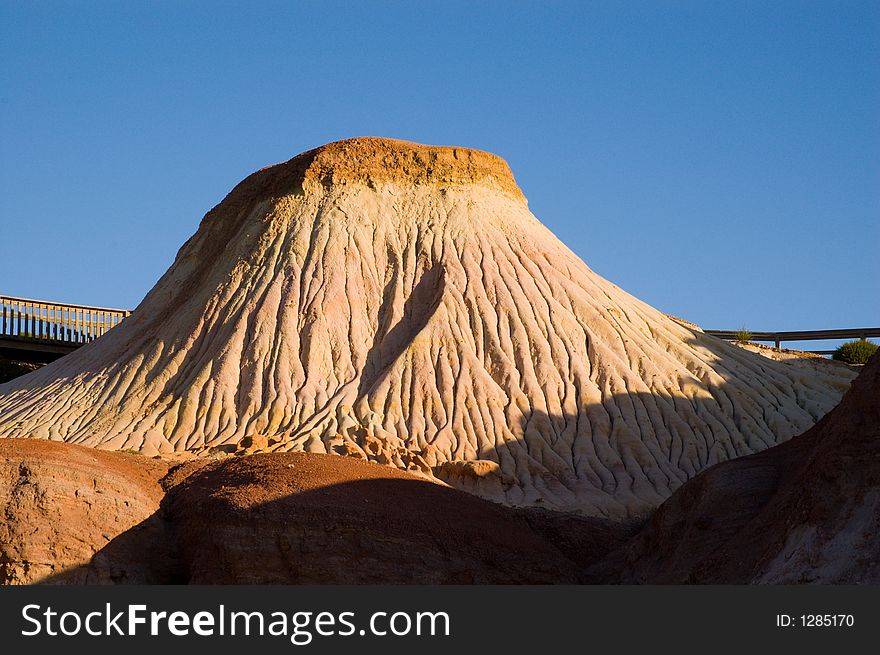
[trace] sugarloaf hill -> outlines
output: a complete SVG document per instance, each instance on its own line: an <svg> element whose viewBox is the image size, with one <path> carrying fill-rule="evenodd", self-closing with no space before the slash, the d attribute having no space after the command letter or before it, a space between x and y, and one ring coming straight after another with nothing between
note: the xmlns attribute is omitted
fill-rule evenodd
<svg viewBox="0 0 880 655"><path fill-rule="evenodd" d="M331 453L396 467L511 505L534 505L614 518L645 514L679 487L709 465L771 447L809 428L838 402L854 375L848 369L800 361L776 361L718 339L645 304L595 273L534 217L506 162L495 155L465 148L428 146L379 138L360 138L331 143L250 175L206 215L169 268L128 319L101 338L50 365L0 386L0 436L48 439L154 456L185 452L204 457L226 451Z"/></svg>

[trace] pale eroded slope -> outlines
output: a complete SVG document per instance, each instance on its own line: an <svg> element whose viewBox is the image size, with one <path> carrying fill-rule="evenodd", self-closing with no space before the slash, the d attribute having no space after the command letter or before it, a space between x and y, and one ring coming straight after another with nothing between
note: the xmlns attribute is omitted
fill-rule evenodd
<svg viewBox="0 0 880 655"><path fill-rule="evenodd" d="M376 139L337 142L251 175L207 215L170 268L129 319L100 340L39 371L0 387L0 435L59 439L108 448L136 448L148 453L205 449L257 433L282 436L276 449L347 453L422 471L460 460L490 460L500 464L500 474L446 477L449 481L495 499L620 516L653 508L686 480L710 464L766 448L808 428L837 402L853 376L847 369L832 366L800 367L760 357L674 321L596 275L533 217L503 160L487 153Z"/></svg>
<svg viewBox="0 0 880 655"><path fill-rule="evenodd" d="M807 432L766 451L715 466L685 484L666 500L637 535L591 568L589 579L596 582L666 584L701 583L724 584L880 584L880 355L873 356L838 406Z"/></svg>

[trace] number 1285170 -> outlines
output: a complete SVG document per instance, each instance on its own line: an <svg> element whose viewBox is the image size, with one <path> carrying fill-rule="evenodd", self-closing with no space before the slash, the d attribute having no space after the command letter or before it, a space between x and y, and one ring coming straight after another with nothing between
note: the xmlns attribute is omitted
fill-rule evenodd
<svg viewBox="0 0 880 655"><path fill-rule="evenodd" d="M854 627L854 616L850 614L804 614L799 616L784 614L776 614L776 623L777 627Z"/></svg>

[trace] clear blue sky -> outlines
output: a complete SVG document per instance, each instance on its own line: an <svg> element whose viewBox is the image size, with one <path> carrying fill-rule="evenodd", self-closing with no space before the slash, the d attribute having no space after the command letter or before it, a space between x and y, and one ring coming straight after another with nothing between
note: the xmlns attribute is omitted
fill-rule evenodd
<svg viewBox="0 0 880 655"><path fill-rule="evenodd" d="M483 148L507 158L536 215L596 271L657 308L709 327L793 328L854 327L880 323L880 2L465 2L461 3L315 2L0 2L0 294L132 308L162 274L205 213L248 173L329 141L363 134Z"/></svg>

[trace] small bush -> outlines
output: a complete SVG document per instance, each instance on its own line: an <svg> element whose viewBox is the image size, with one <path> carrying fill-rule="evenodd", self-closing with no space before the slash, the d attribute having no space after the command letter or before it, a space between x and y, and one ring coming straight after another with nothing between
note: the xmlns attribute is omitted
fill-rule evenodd
<svg viewBox="0 0 880 655"><path fill-rule="evenodd" d="M878 345L868 340L861 339L844 343L833 353L833 359L854 365L864 365L878 349Z"/></svg>
<svg viewBox="0 0 880 655"><path fill-rule="evenodd" d="M748 330L744 327L734 333L734 335L738 343L746 343L752 340L752 332Z"/></svg>

